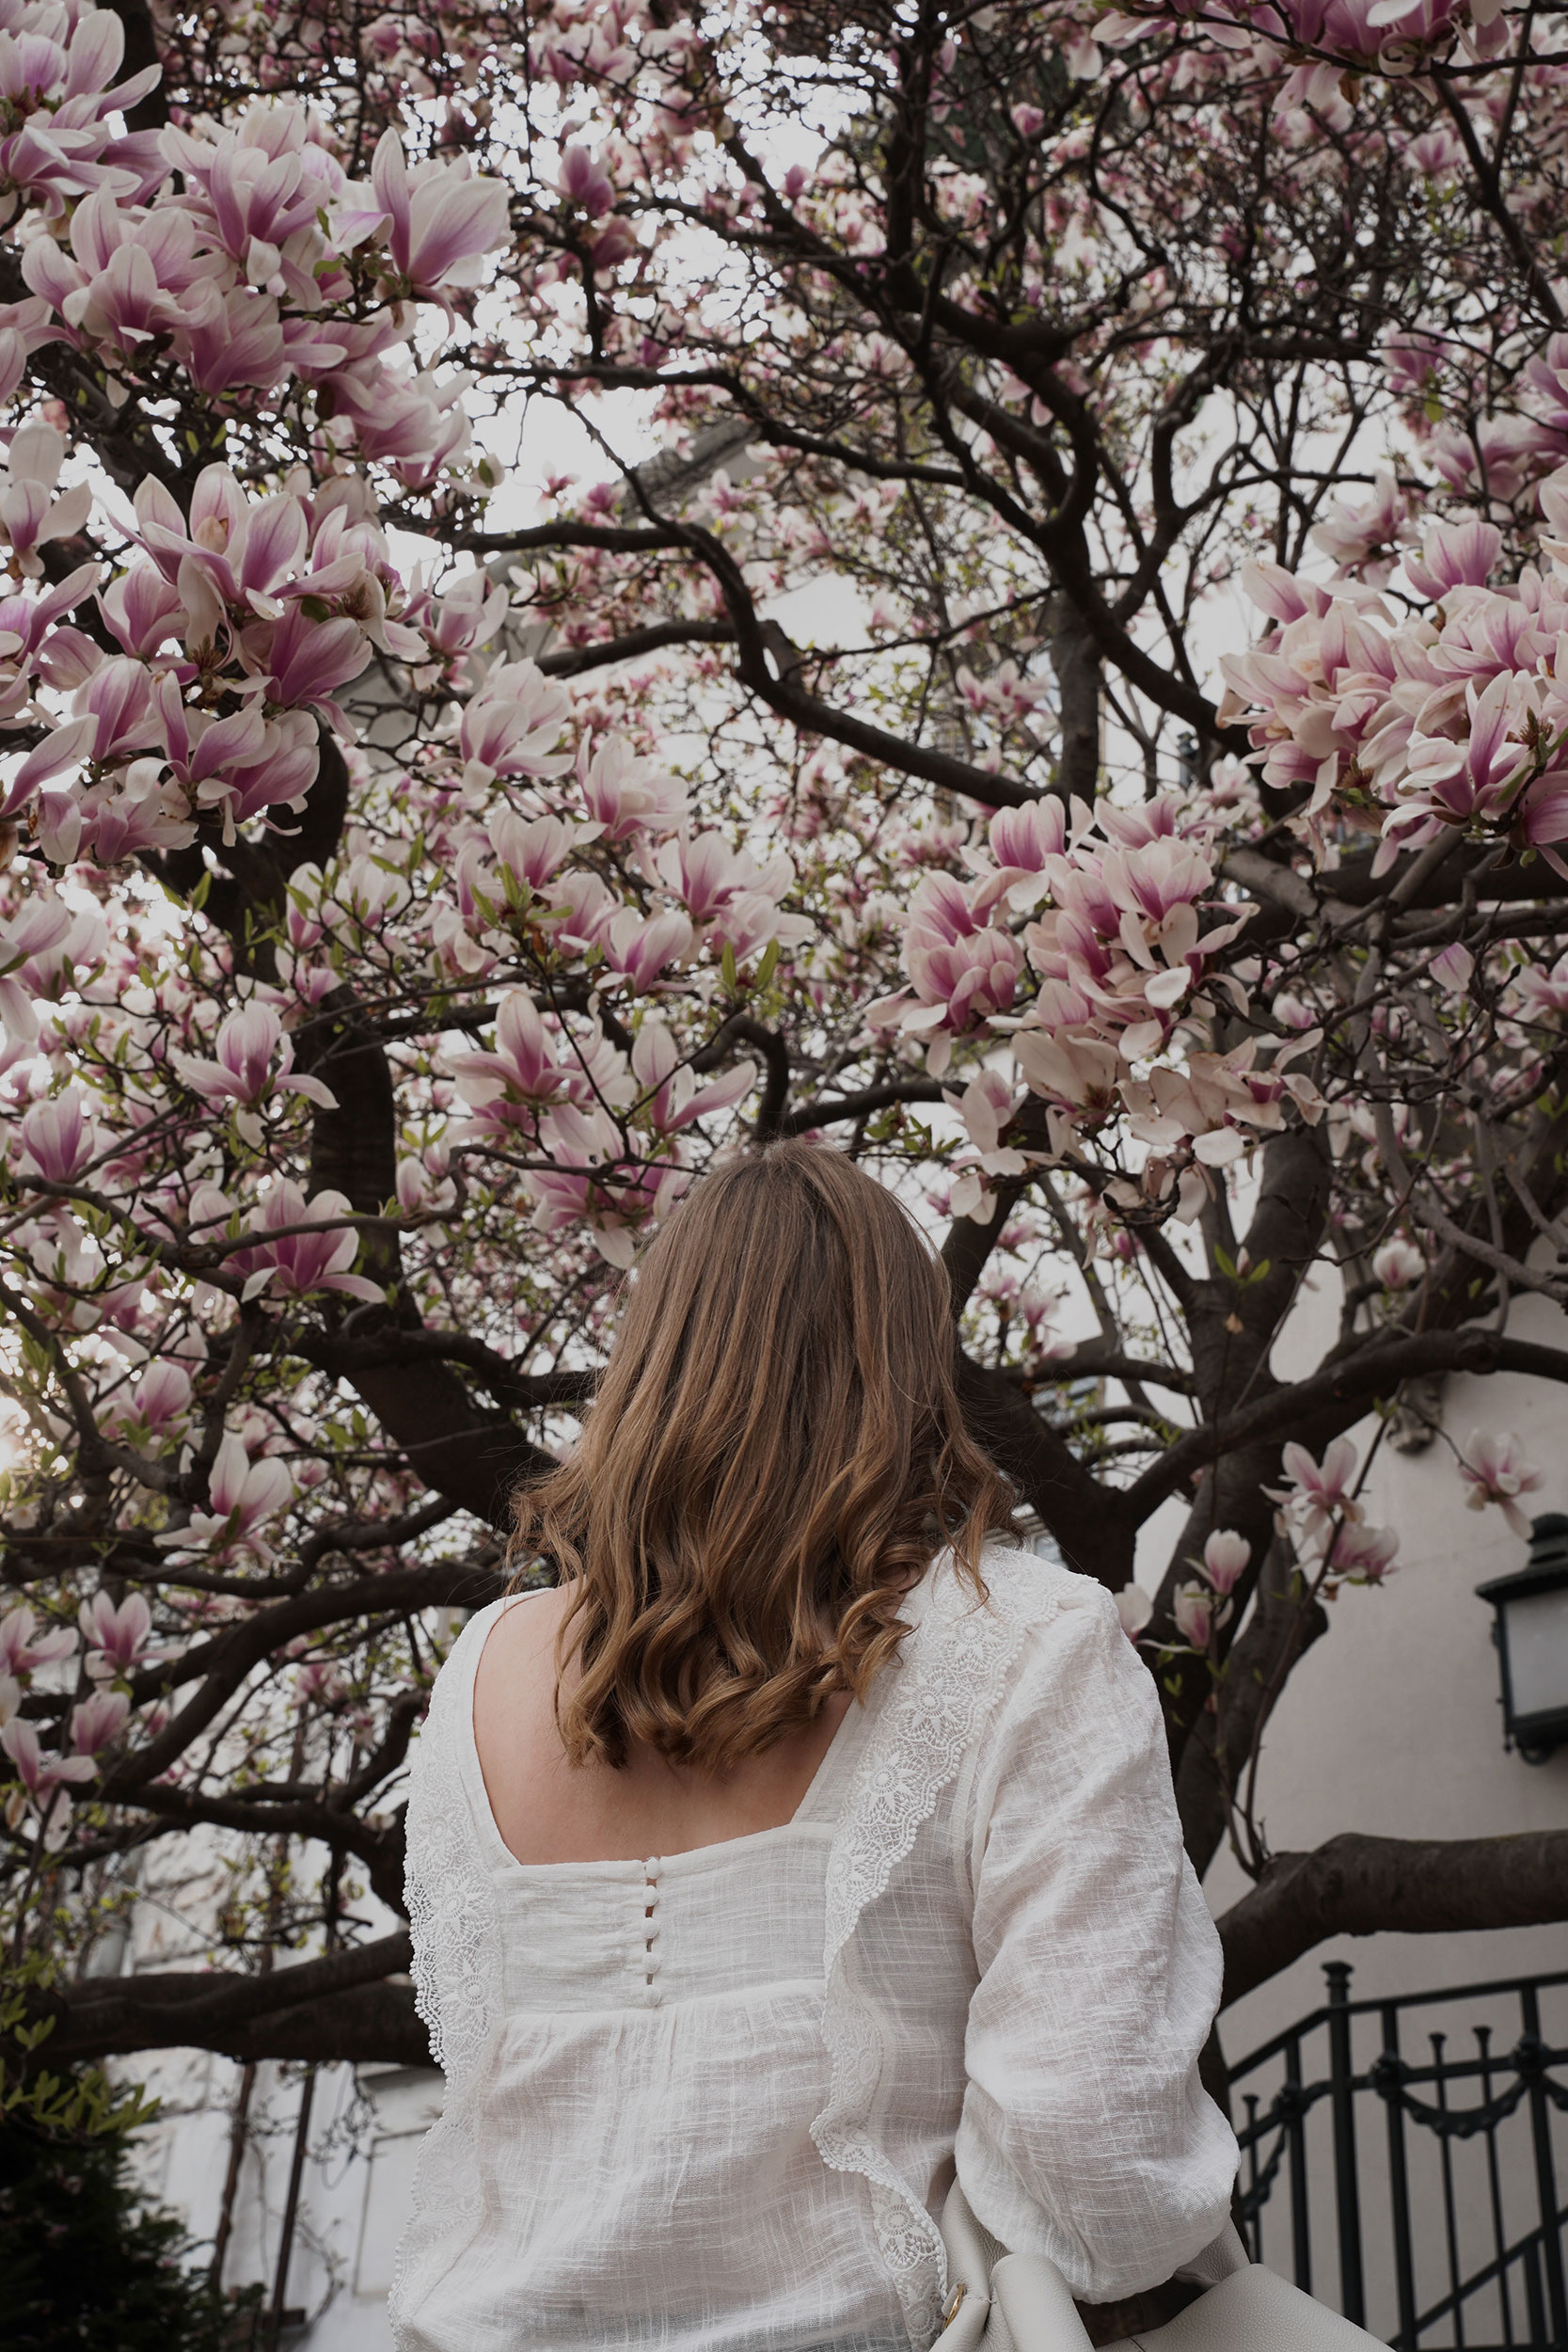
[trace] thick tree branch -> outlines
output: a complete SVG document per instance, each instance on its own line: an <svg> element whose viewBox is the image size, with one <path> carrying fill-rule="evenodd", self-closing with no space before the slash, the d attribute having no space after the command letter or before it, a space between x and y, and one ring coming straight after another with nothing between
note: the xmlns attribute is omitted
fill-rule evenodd
<svg viewBox="0 0 1568 2352"><path fill-rule="evenodd" d="M411 1947L405 1931L267 1974L241 1975L212 1970L151 1973L129 1979L85 1979L37 2004L36 2015L53 2019L54 2029L40 2046L39 2062L52 2067L150 2048L195 2047L240 2058L428 2063L428 2039L414 2010L412 1988L395 1980L410 1967Z"/></svg>
<svg viewBox="0 0 1568 2352"><path fill-rule="evenodd" d="M1258 1885L1221 1917L1219 1927L1225 1953L1225 2002L1236 2001L1331 1935L1386 1932L1440 1933L1553 1923L1568 1918L1568 1830L1451 1841L1413 1841L1344 1834L1311 1852L1277 1855Z"/></svg>
<svg viewBox="0 0 1568 2352"><path fill-rule="evenodd" d="M394 1361L361 1360L349 1375L357 1391L426 1485L462 1508L500 1528L509 1525L511 1493L520 1478L550 1466L550 1458L500 1410L479 1405L439 1352ZM302 1059L331 1087L338 1108L314 1114L309 1191L336 1189L362 1215L376 1216L395 1195L397 1115L392 1075L384 1044L367 1030L347 988L324 1000L322 1014L302 1036ZM404 1327L418 1331L418 1321L400 1298L401 1269L396 1234L384 1230L367 1252L367 1271L393 1295L384 1323L372 1323L364 1336L375 1343Z"/></svg>
<svg viewBox="0 0 1568 2352"><path fill-rule="evenodd" d="M1227 1660L1212 1709L1204 1708L1182 1752L1175 1784L1186 1851L1199 1877L1204 1876L1225 1838L1230 1819L1226 1792L1237 1792L1281 1691L1303 1654L1329 1629L1326 1609L1302 1593L1291 1545L1276 1541L1266 1557L1257 1586L1254 1606Z"/></svg>
<svg viewBox="0 0 1568 2352"><path fill-rule="evenodd" d="M1003 1374L979 1365L960 1350L957 1365L957 1386L969 1428L1058 1544L1069 1565L1117 1591L1131 1579L1135 1527L1119 1494L1101 1486L1059 1434L1039 1417L1022 1391Z"/></svg>

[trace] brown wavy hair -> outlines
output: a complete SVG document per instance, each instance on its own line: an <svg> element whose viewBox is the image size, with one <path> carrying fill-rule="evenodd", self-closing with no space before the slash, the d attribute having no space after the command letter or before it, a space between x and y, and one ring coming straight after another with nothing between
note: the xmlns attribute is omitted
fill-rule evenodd
<svg viewBox="0 0 1568 2352"><path fill-rule="evenodd" d="M634 1740L677 1762L719 1772L812 1720L832 1692L864 1692L910 1629L898 1614L902 1598L945 1543L983 1600L980 1554L987 1534L1008 1524L1012 1497L964 1428L953 1381L955 1341L946 1279L920 1231L891 1193L833 1149L790 1141L718 1168L674 1211L641 1262L583 1437L570 1460L516 1497L513 1563L551 1563L572 1597L558 1637L556 1716L569 1759L624 1764ZM575 1657L581 1671L568 1692L562 1671Z"/></svg>

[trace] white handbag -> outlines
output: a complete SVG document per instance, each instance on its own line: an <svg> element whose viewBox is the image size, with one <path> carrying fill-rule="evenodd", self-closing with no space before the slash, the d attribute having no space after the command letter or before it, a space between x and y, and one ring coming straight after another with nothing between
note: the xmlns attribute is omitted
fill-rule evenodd
<svg viewBox="0 0 1568 2352"><path fill-rule="evenodd" d="M1007 2251L978 2223L957 2182L944 2205L942 2227L948 2256L950 2296L934 2352L1092 2352L1091 2342L1067 2281L1055 2265L1042 2255ZM1268 2269L1251 2264L1236 2228L1229 2224L1220 2237L1179 2276L1202 2282L1206 2290L1173 2320L1101 2352L1363 2352L1380 2342Z"/></svg>

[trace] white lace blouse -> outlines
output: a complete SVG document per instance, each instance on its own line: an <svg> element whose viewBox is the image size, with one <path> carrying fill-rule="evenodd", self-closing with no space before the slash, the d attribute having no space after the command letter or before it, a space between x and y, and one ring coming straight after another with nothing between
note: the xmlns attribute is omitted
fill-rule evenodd
<svg viewBox="0 0 1568 2352"><path fill-rule="evenodd" d="M937 2217L957 2165L976 2216L1005 2244L1049 2253L1082 2296L1106 2300L1162 2280L1220 2233L1235 2170L1236 2143L1196 2073L1220 1993L1219 1943L1180 1839L1156 1692L1098 1584L1000 1547L987 1552L988 1606L940 1559L903 1611L915 1629L863 1706L850 1708L800 1808L786 1826L660 1860L520 1866L503 1846L486 1798L471 1729L474 1668L499 1602L469 1622L439 1677L416 1757L407 1817L407 1884L419 2004L449 2083L444 2116L426 2142L390 2309L398 2352L567 2352L657 2345L679 2352L925 2352L940 2330L946 2279Z"/></svg>

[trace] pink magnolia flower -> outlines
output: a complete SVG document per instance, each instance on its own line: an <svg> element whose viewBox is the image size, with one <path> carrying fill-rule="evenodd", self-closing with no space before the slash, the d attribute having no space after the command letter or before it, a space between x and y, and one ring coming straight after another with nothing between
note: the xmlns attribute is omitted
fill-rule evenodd
<svg viewBox="0 0 1568 2352"><path fill-rule="evenodd" d="M1408 503L1392 472L1386 469L1378 470L1370 492L1356 504L1344 495L1333 501L1329 518L1311 532L1311 541L1333 560L1340 575L1355 574L1379 586L1390 576L1394 552L1408 534Z"/></svg>
<svg viewBox="0 0 1568 2352"><path fill-rule="evenodd" d="M412 596L404 616L422 630L432 655L454 660L488 643L506 617L510 600L508 590L491 581L485 570L477 569L457 581L437 599L427 592Z"/></svg>
<svg viewBox="0 0 1568 2352"><path fill-rule="evenodd" d="M450 1166L450 1146L444 1138L418 1154L400 1158L397 1169L396 1190L399 1204L406 1215L441 1215L456 1203L456 1189L448 1172Z"/></svg>
<svg viewBox="0 0 1568 2352"><path fill-rule="evenodd" d="M1459 1462L1460 1476L1466 1488L1465 1502L1468 1508L1479 1510L1493 1502L1498 1505L1513 1534L1523 1538L1530 1536L1530 1523L1515 1498L1537 1490L1544 1484L1544 1472L1526 1457L1519 1436L1510 1432L1493 1435L1474 1430Z"/></svg>
<svg viewBox="0 0 1568 2352"><path fill-rule="evenodd" d="M1405 574L1418 594L1437 602L1458 585L1485 585L1497 562L1502 547L1502 532L1495 526L1476 517L1458 525L1431 524L1424 532L1420 558L1407 555L1404 564Z"/></svg>
<svg viewBox="0 0 1568 2352"><path fill-rule="evenodd" d="M1032 875L1045 870L1046 858L1064 851L1067 834L1066 812L1060 798L1054 795L1022 806L998 809L989 821L988 838L998 866Z"/></svg>
<svg viewBox="0 0 1568 2352"><path fill-rule="evenodd" d="M1214 1634L1229 1613L1229 1603L1218 1596L1208 1584L1188 1582L1179 1587L1173 1598L1172 1614L1179 1634L1194 1650L1208 1650Z"/></svg>
<svg viewBox="0 0 1568 2352"><path fill-rule="evenodd" d="M586 1226L600 1254L610 1263L627 1268L634 1261L638 1230L672 1206L690 1182L689 1175L665 1153L657 1162L628 1161L616 1123L603 1110L581 1111L565 1104L547 1114L541 1127L541 1143L553 1164L546 1169L531 1171L527 1182L536 1203L535 1223L541 1232L552 1233L580 1223Z"/></svg>
<svg viewBox="0 0 1568 2352"><path fill-rule="evenodd" d="M138 1379L132 1401L135 1418L154 1432L165 1430L188 1409L192 1393L192 1379L183 1366L170 1359L150 1364Z"/></svg>
<svg viewBox="0 0 1568 2352"><path fill-rule="evenodd" d="M171 1531L156 1539L164 1547L201 1545L222 1549L253 1539L258 1529L292 1502L295 1485L286 1464L269 1456L252 1462L238 1433L230 1431L221 1442L210 1470L208 1485L209 1511L193 1513L186 1530Z"/></svg>
<svg viewBox="0 0 1568 2352"><path fill-rule="evenodd" d="M1011 1006L1022 962L1022 950L1010 933L976 920L964 886L946 875L930 875L916 889L904 939L904 964L927 1015L905 1025L923 1028L940 1025L958 1034Z"/></svg>
<svg viewBox="0 0 1568 2352"><path fill-rule="evenodd" d="M119 1735L129 1716L131 1700L125 1692L99 1689L72 1708L71 1722L72 1745L79 1756L92 1758Z"/></svg>
<svg viewBox="0 0 1568 2352"><path fill-rule="evenodd" d="M1334 1581L1373 1585L1384 1581L1391 1569L1401 1540L1392 1529L1369 1527L1347 1522L1338 1532L1326 1559Z"/></svg>
<svg viewBox="0 0 1568 2352"><path fill-rule="evenodd" d="M87 1782L95 1777L96 1768L89 1756L44 1758L34 1724L17 1715L0 1729L0 1745L15 1766L18 1778L35 1806L41 1810L61 1786Z"/></svg>
<svg viewBox="0 0 1568 2352"><path fill-rule="evenodd" d="M613 915L601 934L610 962L641 991L652 988L671 965L683 963L692 953L697 936L688 916L672 909L646 920L635 908L624 908Z"/></svg>
<svg viewBox="0 0 1568 2352"><path fill-rule="evenodd" d="M1284 1489L1265 1489L1272 1499L1281 1503L1297 1518L1303 1538L1308 1540L1340 1516L1354 1525L1364 1518L1361 1505L1353 1496L1358 1463L1357 1448L1347 1436L1331 1441L1320 1465L1301 1444L1291 1441L1283 1448L1282 1465L1290 1485Z"/></svg>
<svg viewBox="0 0 1568 2352"><path fill-rule="evenodd" d="M363 933L377 933L399 914L408 903L410 889L405 878L368 853L355 855L336 876L332 897L322 903L323 919L335 928L346 920Z"/></svg>
<svg viewBox="0 0 1568 2352"><path fill-rule="evenodd" d="M230 1015L219 1029L212 1060L180 1055L174 1057L181 1078L205 1099L218 1105L231 1101L239 1106L236 1122L246 1140L259 1150L263 1135L255 1111L274 1092L304 1096L324 1108L336 1109L336 1098L320 1079L292 1074L293 1048L275 1006L253 1001Z"/></svg>
<svg viewBox="0 0 1568 2352"><path fill-rule="evenodd" d="M202 469L193 490L188 522L169 492L152 476L137 488L135 503L143 543L158 570L192 609L193 632L210 635L227 613L238 611L277 615L277 591L304 562L309 543L309 519L300 499L287 492L253 501L228 467L213 465Z"/></svg>
<svg viewBox="0 0 1568 2352"><path fill-rule="evenodd" d="M47 299L36 297L17 303L0 305L0 400L8 401L18 389L25 373L27 358L34 350L62 339L53 316L53 307Z"/></svg>
<svg viewBox="0 0 1568 2352"><path fill-rule="evenodd" d="M132 1593L117 1607L106 1593L100 1591L79 1607L78 1619L87 1648L87 1670L90 1677L105 1678L126 1675L141 1655L150 1632L151 1614L148 1602L140 1593Z"/></svg>
<svg viewBox="0 0 1568 2352"><path fill-rule="evenodd" d="M1206 1583L1217 1595L1226 1596L1231 1593L1250 1561L1252 1548L1245 1537L1233 1530L1220 1529L1212 1532L1206 1540L1200 1571Z"/></svg>
<svg viewBox="0 0 1568 2352"><path fill-rule="evenodd" d="M92 507L92 485L83 483L57 498L54 495L68 447L65 437L45 422L30 422L14 433L8 454L5 484L0 489L0 531L8 541L24 572L37 577L44 568L36 549L49 541L79 532L87 522Z"/></svg>
<svg viewBox="0 0 1568 2352"><path fill-rule="evenodd" d="M276 386L287 368L286 347L276 299L240 285L208 305L187 304L174 338L176 353L200 390L215 400L245 387L268 391Z"/></svg>
<svg viewBox="0 0 1568 2352"><path fill-rule="evenodd" d="M571 821L553 815L540 816L526 822L512 810L503 810L490 821L488 837L501 866L531 892L543 893L561 866L573 851L597 837L597 825Z"/></svg>
<svg viewBox="0 0 1568 2352"><path fill-rule="evenodd" d="M1513 987L1521 1015L1527 1019L1538 1021L1568 1014L1568 954L1548 969L1531 965L1515 975Z"/></svg>
<svg viewBox="0 0 1568 2352"><path fill-rule="evenodd" d="M32 1608L24 1602L0 1618L0 1676L14 1677L30 1673L40 1665L71 1655L78 1645L75 1629L63 1628L40 1634L34 1633L38 1620Z"/></svg>
<svg viewBox="0 0 1568 2352"><path fill-rule="evenodd" d="M55 730L27 755L12 785L10 797L13 803L65 768L87 761L107 764L149 748L160 741L149 672L141 661L117 657L105 660L72 698L73 716Z"/></svg>
<svg viewBox="0 0 1568 2352"><path fill-rule="evenodd" d="M18 1043L31 1043L39 1036L39 1023L33 1001L34 992L25 985L29 961L63 943L72 929L73 918L70 907L48 892L40 892L26 901L8 922L0 924L0 1027Z"/></svg>
<svg viewBox="0 0 1568 2352"><path fill-rule="evenodd" d="M37 239L25 248L22 271L29 285L60 311L77 343L108 345L115 354L134 359L194 313L210 314L219 302L207 258L198 256L196 223L188 212L177 205L161 205L150 215L124 206L109 189L101 189L75 209L71 232L71 257L51 240Z"/></svg>
<svg viewBox="0 0 1568 2352"><path fill-rule="evenodd" d="M235 841L238 825L281 803L300 806L320 770L318 725L307 711L286 711L277 720L265 720L255 700L239 712L218 720L186 707L176 679L166 675L159 680L154 693L164 729L170 776L187 805L222 810L224 842Z"/></svg>
<svg viewBox="0 0 1568 2352"><path fill-rule="evenodd" d="M1032 1027L1015 1033L1012 1048L1020 1068L1031 1089L1060 1107L1095 1119L1105 1117L1116 1107L1121 1065L1117 1047L1103 1040L1059 1031L1053 1035Z"/></svg>
<svg viewBox="0 0 1568 2352"><path fill-rule="evenodd" d="M1429 974L1447 993L1463 994L1467 989L1474 973L1474 960L1469 951L1458 943L1452 943L1433 956L1428 967Z"/></svg>
<svg viewBox="0 0 1568 2352"><path fill-rule="evenodd" d="M637 757L624 741L613 739L600 745L590 760L585 740L578 754L578 785L590 818L602 827L604 839L612 844L641 834L663 834L673 831L685 819L688 804L688 789L677 778L658 771L652 761Z"/></svg>
<svg viewBox="0 0 1568 2352"><path fill-rule="evenodd" d="M285 264L284 247L300 236L312 253L322 246L316 217L347 183L323 149L308 146L305 110L298 106L255 110L214 143L175 131L166 141L166 152L185 176L187 198L199 205L204 227L252 282L279 292ZM295 292L302 296L311 291L308 275L301 272Z"/></svg>
<svg viewBox="0 0 1568 2352"><path fill-rule="evenodd" d="M1466 692L1470 727L1463 743L1439 736L1412 738L1397 787L1400 803L1385 822L1385 833L1403 846L1416 847L1436 837L1446 825L1458 826L1505 813L1530 757L1519 737L1529 717L1528 681L1510 670L1501 670L1479 694L1472 679Z"/></svg>
<svg viewBox="0 0 1568 2352"><path fill-rule="evenodd" d="M56 585L40 593L0 595L0 717L14 718L27 701L32 673L39 673L64 691L81 683L86 672L80 676L67 676L55 664L55 652L60 640L71 646L80 633L59 626L62 617L85 599L99 579L100 565L92 562L77 567ZM7 788L3 814L13 817L24 804L27 793L17 794L13 786ZM87 666L89 670L100 657L95 646Z"/></svg>
<svg viewBox="0 0 1568 2352"><path fill-rule="evenodd" d="M595 238L589 249L591 265L596 270L608 270L641 252L640 243L633 224L624 219L613 219L602 233Z"/></svg>
<svg viewBox="0 0 1568 2352"><path fill-rule="evenodd" d="M427 373L417 375L392 373L386 365L345 368L330 375L325 388L331 397L336 422L351 422L360 455L391 466L406 487L415 488L429 483L443 467L457 465L471 444L471 428L460 398L469 380L460 373L438 379Z"/></svg>
<svg viewBox="0 0 1568 2352"><path fill-rule="evenodd" d="M531 660L497 664L464 708L459 738L466 762L465 784L484 787L499 776L523 775L545 778L562 774L573 765L571 755L554 752L572 707L564 689L545 677Z"/></svg>
<svg viewBox="0 0 1568 2352"><path fill-rule="evenodd" d="M398 132L389 129L378 143L372 167L375 194L388 219L388 248L395 266L418 294L435 294L443 283L473 283L482 256L507 242L510 202L504 182L473 176L466 160L453 164L428 162L409 170Z"/></svg>
<svg viewBox="0 0 1568 2352"><path fill-rule="evenodd" d="M733 919L737 909L750 911L759 899L771 913L795 878L788 853L780 852L761 867L746 850L733 848L722 835L710 830L689 834L684 831L662 843L653 860L656 872L686 908L693 923L700 927L716 926L720 936L735 939Z"/></svg>
<svg viewBox="0 0 1568 2352"><path fill-rule="evenodd" d="M1125 1633L1134 1642L1151 1621L1154 1601L1134 1582L1128 1582L1114 1597L1119 1621Z"/></svg>
<svg viewBox="0 0 1568 2352"><path fill-rule="evenodd" d="M643 1021L631 1054L632 1071L644 1091L641 1106L655 1130L671 1134L708 1114L734 1107L747 1097L756 1082L756 1065L749 1059L742 1059L728 1073L705 1087L701 1086L665 1024L654 1016Z"/></svg>
<svg viewBox="0 0 1568 2352"><path fill-rule="evenodd" d="M614 200L615 190L613 182L596 162L592 151L582 144L571 143L563 149L557 186L567 200L594 218L599 217L610 209Z"/></svg>
<svg viewBox="0 0 1568 2352"><path fill-rule="evenodd" d="M603 944L607 929L616 912L616 900L597 875L583 869L569 868L558 877L552 887L549 919L555 949L565 957L582 956L594 946ZM690 941L690 927L687 924L684 935Z"/></svg>
<svg viewBox="0 0 1568 2352"><path fill-rule="evenodd" d="M1025 1097L1024 1091L1011 1086L1001 1072L985 1068L969 1080L960 1097L948 1093L944 1099L959 1112L971 1139L982 1156L983 1162L998 1153L1002 1137ZM987 1172L1000 1173L1004 1170L992 1168Z"/></svg>
<svg viewBox="0 0 1568 2352"><path fill-rule="evenodd" d="M1067 840L1066 813L1060 799L1053 796L1023 806L998 810L989 822L988 838L996 867L987 875L983 857L973 850L965 850L965 861L983 878L972 902L975 913L984 914L1003 897L1016 910L1036 906L1044 892L1048 860L1063 851Z"/></svg>
<svg viewBox="0 0 1568 2352"><path fill-rule="evenodd" d="M1114 906L1160 926L1176 909L1185 909L1213 886L1213 869L1200 849L1189 841L1164 836L1127 848L1113 847L1104 851L1098 862L1105 892Z"/></svg>
<svg viewBox="0 0 1568 2352"><path fill-rule="evenodd" d="M171 638L183 634L186 621L185 608L178 588L150 564L136 564L101 594L98 600L106 624L127 655L145 660L160 651Z"/></svg>
<svg viewBox="0 0 1568 2352"><path fill-rule="evenodd" d="M323 713L340 735L352 741L356 730L331 697L336 689L357 676L372 658L372 642L357 621L345 617L324 620L310 618L298 601L290 602L280 621L245 630L245 654L256 674L263 677L266 699L285 711L308 706Z"/></svg>
<svg viewBox="0 0 1568 2352"><path fill-rule="evenodd" d="M85 1094L73 1085L53 1099L36 1104L22 1121L24 1165L49 1183L69 1184L91 1162L98 1149L96 1130Z"/></svg>
<svg viewBox="0 0 1568 2352"><path fill-rule="evenodd" d="M449 1057L448 1066L456 1074L459 1097L482 1115L483 1123L493 1126L531 1125L531 1109L573 1089L578 1073L556 1051L557 1041L546 1028L528 990L510 990L500 1000L495 1022L493 1051L462 1053Z"/></svg>
<svg viewBox="0 0 1568 2352"><path fill-rule="evenodd" d="M1406 1239L1396 1236L1380 1247L1374 1253L1371 1263L1373 1274L1384 1288L1392 1291L1402 1291L1422 1279L1426 1271L1426 1259L1421 1250Z"/></svg>
<svg viewBox="0 0 1568 2352"><path fill-rule="evenodd" d="M359 1247L356 1232L341 1221L353 1215L347 1199L336 1191L323 1191L308 1202L297 1185L282 1178L267 1191L252 1232L260 1238L233 1253L229 1263L246 1277L244 1295L246 1299L261 1295L305 1296L326 1290L368 1301L380 1301L385 1295L379 1285L351 1272Z"/></svg>

